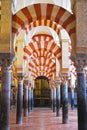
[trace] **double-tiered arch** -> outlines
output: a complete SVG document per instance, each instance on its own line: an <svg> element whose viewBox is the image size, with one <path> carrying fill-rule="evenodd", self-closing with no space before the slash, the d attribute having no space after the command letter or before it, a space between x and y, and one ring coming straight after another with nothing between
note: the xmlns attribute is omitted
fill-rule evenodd
<svg viewBox="0 0 87 130"><path fill-rule="evenodd" d="M28 59L31 55L31 58L29 62L29 72L30 70L33 74L33 76L37 77L43 75L43 76L47 76L49 80L49 76L52 75L53 71L54 72L56 66L55 62L52 62L55 60L55 56L60 62L61 56L61 47L56 45L56 44L53 39L52 36L44 34L37 34L39 35L35 35L32 39L30 43L29 42L28 46L25 46L24 51L25 52L24 55L24 59L27 60L28 60Z"/></svg>
<svg viewBox="0 0 87 130"><path fill-rule="evenodd" d="M37 25L42 25L42 26L44 25L50 27L52 27L56 32L57 30L56 25L57 24L60 24L68 33L71 39L72 47L72 52L75 50L73 49L75 45L75 16L67 11L61 7L55 5L49 4L36 4L34 5L33 5L26 7L19 11L14 15L13 16L13 23L12 28L13 34L17 34L22 30L20 29L26 28L26 25L30 25L31 23L35 23L32 25L39 26ZM49 22L39 22L44 20L45 21L51 21ZM52 24L55 23L56 23L56 24Z"/></svg>
<svg viewBox="0 0 87 130"><path fill-rule="evenodd" d="M32 28L40 26L46 26L52 28L59 36L60 30L58 27L58 24L65 29L68 33L70 37L72 45L72 52L74 52L75 40L75 16L67 11L61 7L55 5L49 4L36 4L34 5L33 5L26 7L19 11L14 15L13 16L13 20L12 29L13 35L16 35L21 32L22 28L23 29L27 32L27 29L32 30ZM27 47L26 45L24 48L24 59L26 60L33 54L36 49L37 51L38 52L42 52L40 51L46 50L52 53L58 60L61 59L61 47L59 47L53 42L52 41L48 42L43 42L43 47L41 47L40 41L35 41L35 37L32 38L33 42L29 43ZM35 71L36 73L38 69L36 67L36 69L33 73L33 75ZM40 60L39 62L41 62L41 57ZM60 37L59 37L60 39L62 38ZM38 37L40 37L39 35ZM52 40L54 40L53 38Z"/></svg>

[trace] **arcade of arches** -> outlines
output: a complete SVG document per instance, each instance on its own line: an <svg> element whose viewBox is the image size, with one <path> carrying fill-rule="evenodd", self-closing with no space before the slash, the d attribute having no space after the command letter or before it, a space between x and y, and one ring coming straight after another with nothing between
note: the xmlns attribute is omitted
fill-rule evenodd
<svg viewBox="0 0 87 130"><path fill-rule="evenodd" d="M49 107L55 112L56 110L56 116L59 116L59 111L62 106L62 125L68 123L68 107L71 102L71 109L73 110L75 106L75 92L77 96L77 104L78 121L76 122L78 125L78 130L87 130L87 107L86 90L87 68L87 28L86 30L87 24L87 1L85 0L40 0L34 0L30 1L24 0L19 1L17 0L0 0L0 130L10 130L10 110L13 105L16 109L16 123L19 124L23 123L22 116L22 109L24 109L24 116L27 117L29 112L35 107ZM71 96L68 96L70 92Z"/></svg>

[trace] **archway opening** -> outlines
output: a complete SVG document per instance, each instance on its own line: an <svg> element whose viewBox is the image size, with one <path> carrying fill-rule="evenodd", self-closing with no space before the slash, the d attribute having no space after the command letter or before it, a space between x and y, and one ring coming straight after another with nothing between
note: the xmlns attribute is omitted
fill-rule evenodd
<svg viewBox="0 0 87 130"><path fill-rule="evenodd" d="M40 76L36 78L35 83L34 96L34 107L50 107L50 94L49 81L47 77L43 76Z"/></svg>

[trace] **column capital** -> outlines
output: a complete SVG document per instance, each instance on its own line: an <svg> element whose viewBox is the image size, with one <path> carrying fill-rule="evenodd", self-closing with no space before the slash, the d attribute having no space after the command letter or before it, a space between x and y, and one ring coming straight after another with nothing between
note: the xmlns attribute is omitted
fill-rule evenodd
<svg viewBox="0 0 87 130"><path fill-rule="evenodd" d="M10 69L12 65L14 60L16 59L15 54L11 53L0 53L0 65L3 67L1 68L5 70L6 69Z"/></svg>
<svg viewBox="0 0 87 130"><path fill-rule="evenodd" d="M60 75L62 83L63 84L67 83L69 75L69 73L61 73Z"/></svg>
<svg viewBox="0 0 87 130"><path fill-rule="evenodd" d="M74 64L76 68L77 72L84 72L84 68L86 67L87 63L87 54L76 54L76 55L72 57L72 59L74 62Z"/></svg>
<svg viewBox="0 0 87 130"><path fill-rule="evenodd" d="M29 80L25 80L24 78L24 84L25 88L28 88L29 84Z"/></svg>
<svg viewBox="0 0 87 130"><path fill-rule="evenodd" d="M58 80L58 79L53 82L55 82L55 86L58 87L59 87L59 86L62 82L62 80Z"/></svg>
<svg viewBox="0 0 87 130"><path fill-rule="evenodd" d="M17 73L16 76L18 80L19 81L23 80L23 79L25 75L24 73Z"/></svg>

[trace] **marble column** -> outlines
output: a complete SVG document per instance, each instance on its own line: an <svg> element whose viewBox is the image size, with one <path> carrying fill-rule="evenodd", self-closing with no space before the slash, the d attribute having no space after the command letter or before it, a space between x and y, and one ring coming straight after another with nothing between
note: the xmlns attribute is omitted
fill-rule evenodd
<svg viewBox="0 0 87 130"><path fill-rule="evenodd" d="M51 108L53 111L53 88L51 86Z"/></svg>
<svg viewBox="0 0 87 130"><path fill-rule="evenodd" d="M11 89L10 92L11 90L10 95L10 108L12 108L13 102L13 89L11 85Z"/></svg>
<svg viewBox="0 0 87 130"><path fill-rule="evenodd" d="M73 111L74 107L74 88L71 88L71 108Z"/></svg>
<svg viewBox="0 0 87 130"><path fill-rule="evenodd" d="M18 124L22 124L22 115L23 101L23 79L24 75L22 73L18 73L20 74L17 74L18 81L18 85L17 96L17 104L16 117L16 123Z"/></svg>
<svg viewBox="0 0 87 130"><path fill-rule="evenodd" d="M28 80L24 80L24 116L27 117L28 117Z"/></svg>
<svg viewBox="0 0 87 130"><path fill-rule="evenodd" d="M56 116L60 116L60 96L61 98L60 93L60 85L59 81L55 81L56 83Z"/></svg>
<svg viewBox="0 0 87 130"><path fill-rule="evenodd" d="M87 67L87 55L82 55L84 54L80 55L76 55L75 59L74 59L77 72L77 100L78 108L77 106L78 116L78 130L87 130L87 105L86 90L86 77L85 70L84 69L86 65Z"/></svg>
<svg viewBox="0 0 87 130"><path fill-rule="evenodd" d="M14 55L9 53L4 53L6 54L0 54L0 62L2 66L1 72L2 70L1 80L2 84L1 99L1 106L0 121L0 130L10 130L10 95L11 81L11 71L10 71L13 60Z"/></svg>
<svg viewBox="0 0 87 130"><path fill-rule="evenodd" d="M54 85L53 92L53 112L56 112L56 87Z"/></svg>
<svg viewBox="0 0 87 130"><path fill-rule="evenodd" d="M0 114L1 112L1 85L0 87ZM0 75L0 86L1 84L1 73Z"/></svg>
<svg viewBox="0 0 87 130"><path fill-rule="evenodd" d="M31 88L29 84L28 91L28 112L32 111L31 110Z"/></svg>
<svg viewBox="0 0 87 130"><path fill-rule="evenodd" d="M32 87L31 89L31 111L33 109L34 101L33 89Z"/></svg>
<svg viewBox="0 0 87 130"><path fill-rule="evenodd" d="M63 77L62 88L62 122L63 124L67 124L68 122L68 86L66 77Z"/></svg>

